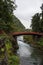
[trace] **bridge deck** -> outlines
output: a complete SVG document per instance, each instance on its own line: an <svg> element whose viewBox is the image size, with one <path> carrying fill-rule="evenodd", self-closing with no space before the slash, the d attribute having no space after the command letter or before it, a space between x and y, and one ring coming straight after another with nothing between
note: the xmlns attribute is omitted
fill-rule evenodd
<svg viewBox="0 0 43 65"><path fill-rule="evenodd" d="M17 36L24 35L36 35L43 36L43 33L35 32L16 32L12 33L13 36Z"/></svg>

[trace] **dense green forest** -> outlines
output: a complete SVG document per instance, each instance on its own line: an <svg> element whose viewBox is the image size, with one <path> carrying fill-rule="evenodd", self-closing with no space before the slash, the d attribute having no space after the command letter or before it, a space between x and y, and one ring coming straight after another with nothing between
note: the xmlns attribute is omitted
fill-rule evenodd
<svg viewBox="0 0 43 65"><path fill-rule="evenodd" d="M33 28L29 30L29 29L25 31L29 31L30 32L31 31L36 32L43 33L43 5L42 3L41 9L41 13L35 13L32 17L31 24L31 28ZM23 38L29 42L34 44L34 42L36 46L37 44L37 47L41 47L42 49L43 45L43 36L41 37L39 37L37 36L37 40L35 40L36 37L34 36L24 36L25 37Z"/></svg>

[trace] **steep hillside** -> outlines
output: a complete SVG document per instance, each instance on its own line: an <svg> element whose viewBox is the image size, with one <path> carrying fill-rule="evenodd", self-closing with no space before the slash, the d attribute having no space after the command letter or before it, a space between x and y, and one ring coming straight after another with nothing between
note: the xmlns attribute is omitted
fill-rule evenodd
<svg viewBox="0 0 43 65"><path fill-rule="evenodd" d="M14 31L18 32L17 31L19 32L22 31L26 30L25 29L25 28L18 18L15 16L14 17Z"/></svg>

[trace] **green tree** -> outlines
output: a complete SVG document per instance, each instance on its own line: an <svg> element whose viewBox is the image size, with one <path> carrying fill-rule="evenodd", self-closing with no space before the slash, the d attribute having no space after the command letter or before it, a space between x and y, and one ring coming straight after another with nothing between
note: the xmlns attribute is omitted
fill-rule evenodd
<svg viewBox="0 0 43 65"><path fill-rule="evenodd" d="M0 29L8 30L12 28L10 25L10 23L14 22L13 21L13 10L15 10L15 3L11 0L0 0Z"/></svg>
<svg viewBox="0 0 43 65"><path fill-rule="evenodd" d="M32 18L32 22L31 26L33 31L36 32L43 32L43 3L41 7L42 12L40 13L36 13Z"/></svg>
<svg viewBox="0 0 43 65"><path fill-rule="evenodd" d="M43 4L42 3L41 10L42 12L41 13L37 13L32 17L32 21L31 28L32 26L32 31L36 32L40 32L43 33ZM38 45L38 42L41 46L43 44L43 40L42 42L43 37L42 39L40 36L33 36L33 38ZM41 41L40 42L40 40L41 40Z"/></svg>
<svg viewBox="0 0 43 65"><path fill-rule="evenodd" d="M42 3L41 10L42 10L41 17L42 19L40 20L41 24L41 32L43 32L43 4Z"/></svg>
<svg viewBox="0 0 43 65"><path fill-rule="evenodd" d="M35 32L40 32L40 23L39 25L40 21L40 15L41 14L37 13L32 17L32 22L31 27L32 25L32 30Z"/></svg>

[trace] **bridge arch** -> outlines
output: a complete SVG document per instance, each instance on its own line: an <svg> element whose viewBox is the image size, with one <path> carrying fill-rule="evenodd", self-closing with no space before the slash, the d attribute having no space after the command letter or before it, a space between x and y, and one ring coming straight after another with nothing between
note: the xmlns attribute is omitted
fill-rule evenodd
<svg viewBox="0 0 43 65"><path fill-rule="evenodd" d="M43 36L43 33L35 32L13 32L12 35L15 36L26 35L32 35L39 36Z"/></svg>
<svg viewBox="0 0 43 65"><path fill-rule="evenodd" d="M43 33L35 32L14 32L10 34L14 37L14 39L17 44L17 36L25 35L29 35L38 36L43 36ZM37 40L37 37L34 39ZM14 44L13 45L14 47Z"/></svg>
<svg viewBox="0 0 43 65"><path fill-rule="evenodd" d="M26 35L30 35L35 36L34 40L39 40L40 37L43 36L43 33L35 32L13 32L12 34L15 39L16 39L17 36Z"/></svg>

